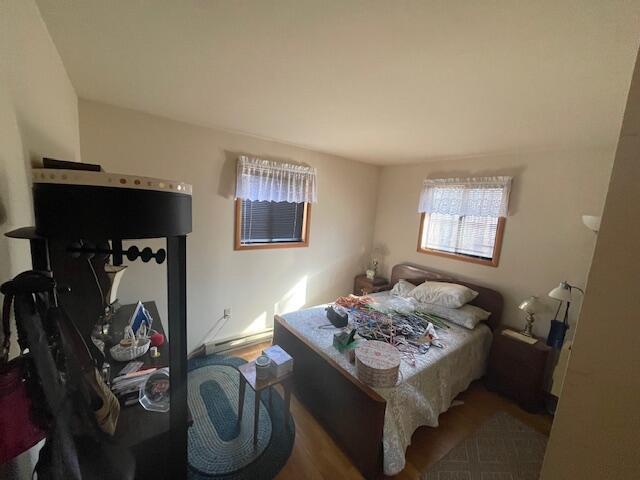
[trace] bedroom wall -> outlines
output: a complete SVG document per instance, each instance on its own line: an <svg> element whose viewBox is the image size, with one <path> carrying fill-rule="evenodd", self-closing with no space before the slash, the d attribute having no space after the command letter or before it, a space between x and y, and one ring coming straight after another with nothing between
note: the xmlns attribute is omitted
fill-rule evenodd
<svg viewBox="0 0 640 480"><path fill-rule="evenodd" d="M77 97L56 49L33 0L0 0L0 282L4 282L24 270L31 268L31 260L28 241L5 238L4 233L16 228L33 224L33 214L30 179L31 164L38 164L42 156L49 156L78 160L80 152L78 121ZM13 460L0 465L0 478L30 479L41 443ZM11 356L17 355L16 335L12 335Z"/></svg>
<svg viewBox="0 0 640 480"><path fill-rule="evenodd" d="M373 230L379 167L244 135L227 133L81 99L79 106L82 154L84 161L102 164L109 171L177 179L193 184L193 232L188 239L188 347L195 348L214 322L222 316L224 308L232 307L232 318L219 333L218 339L260 331L272 325L274 311L286 311L331 300L352 290L354 276L363 270L365 252L370 249ZM235 166L238 153L246 153L273 159L288 159L309 164L318 169L319 201L312 209L309 248L233 251ZM165 265L134 263L123 278L119 297L125 302L156 299L162 311L166 312Z"/></svg>
<svg viewBox="0 0 640 480"><path fill-rule="evenodd" d="M631 87L600 229L586 292L585 300L569 362L563 392L552 429L541 477L545 480L591 478L624 479L638 478L640 474L640 459L637 446L640 420L637 410L640 403L640 370L638 314L640 310L640 254L637 247L640 242L640 188L640 64L637 60Z"/></svg>
<svg viewBox="0 0 640 480"><path fill-rule="evenodd" d="M42 155L76 160L80 158L77 97L57 51L33 0L2 0L0 4L0 281L4 281L31 266L28 242L8 239L2 234L15 228L33 224L33 211L31 198L30 177L31 165L40 163Z"/></svg>
<svg viewBox="0 0 640 480"><path fill-rule="evenodd" d="M446 160L415 165L383 167L381 175L374 240L374 247L380 247L387 253L384 259L384 270L387 276L392 265L407 261L450 273L463 279L494 288L503 294L505 302L504 323L518 327L524 326L523 317L517 307L521 301L531 295L539 296L545 303L546 309L538 315L533 331L545 337L556 308L546 294L562 280L584 287L596 239L595 234L582 225L581 214L601 214L613 159L613 148L599 150L531 153ZM497 268L448 259L416 252L420 215L416 212L423 180L428 177L463 177L484 175L510 175L514 177L509 216L506 223L500 262ZM574 326L578 309L575 305L571 313L571 321Z"/></svg>
<svg viewBox="0 0 640 480"><path fill-rule="evenodd" d="M44 155L79 160L80 151L78 121L77 97L57 51L33 0L3 0L0 4L0 226L2 233L17 227L31 224L33 216L30 187L30 166L39 162ZM5 279L30 266L29 243L9 240L0 234L0 279Z"/></svg>

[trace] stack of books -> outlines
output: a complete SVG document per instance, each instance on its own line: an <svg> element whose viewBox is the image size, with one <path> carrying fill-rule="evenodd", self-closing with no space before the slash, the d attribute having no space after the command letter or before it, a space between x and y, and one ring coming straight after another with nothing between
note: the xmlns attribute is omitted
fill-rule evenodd
<svg viewBox="0 0 640 480"><path fill-rule="evenodd" d="M118 376L113 379L111 383L111 389L123 406L128 406L138 403L139 395L139 390L143 387L149 376L157 370L157 368L150 368L143 370L135 371Z"/></svg>

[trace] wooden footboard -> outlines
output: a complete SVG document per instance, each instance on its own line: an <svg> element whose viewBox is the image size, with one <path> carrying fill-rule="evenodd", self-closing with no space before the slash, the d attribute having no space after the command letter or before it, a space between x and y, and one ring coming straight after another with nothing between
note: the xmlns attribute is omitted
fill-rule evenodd
<svg viewBox="0 0 640 480"><path fill-rule="evenodd" d="M318 349L292 329L282 318L275 315L273 344L278 344L294 358L294 382L298 398L324 427L350 458L367 480L382 477L382 440L386 402L379 394L346 371L325 353Z"/></svg>

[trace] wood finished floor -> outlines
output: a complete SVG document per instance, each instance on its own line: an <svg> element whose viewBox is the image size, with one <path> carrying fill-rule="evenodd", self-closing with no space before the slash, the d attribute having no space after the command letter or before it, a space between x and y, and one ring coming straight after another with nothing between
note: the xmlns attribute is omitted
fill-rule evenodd
<svg viewBox="0 0 640 480"><path fill-rule="evenodd" d="M527 413L512 402L485 389L481 382L473 382L469 389L456 397L465 403L451 409L440 416L440 424L438 428L421 427L413 434L412 441L406 452L406 468L393 479L419 479L421 474L445 455L451 449L478 428L497 411L505 411L537 430L548 435L551 427L552 417ZM291 410L296 426L296 436L293 451L287 463L275 479L279 480L320 479L359 479L363 478L347 457L316 420L297 399L294 392L291 401ZM243 358L249 361L255 359L269 343L264 343L226 353Z"/></svg>

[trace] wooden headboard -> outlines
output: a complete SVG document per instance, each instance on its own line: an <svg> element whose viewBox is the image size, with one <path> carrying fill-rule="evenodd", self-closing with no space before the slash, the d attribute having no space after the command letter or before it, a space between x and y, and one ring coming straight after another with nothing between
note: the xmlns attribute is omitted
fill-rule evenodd
<svg viewBox="0 0 640 480"><path fill-rule="evenodd" d="M395 265L392 269L391 276L391 286L395 285L401 278L417 286L427 280L460 284L469 287L480 294L469 304L475 305L488 311L492 314L486 322L493 331L500 325L503 309L503 298L500 293L492 289L456 279L446 274L434 271L418 265L404 263Z"/></svg>

